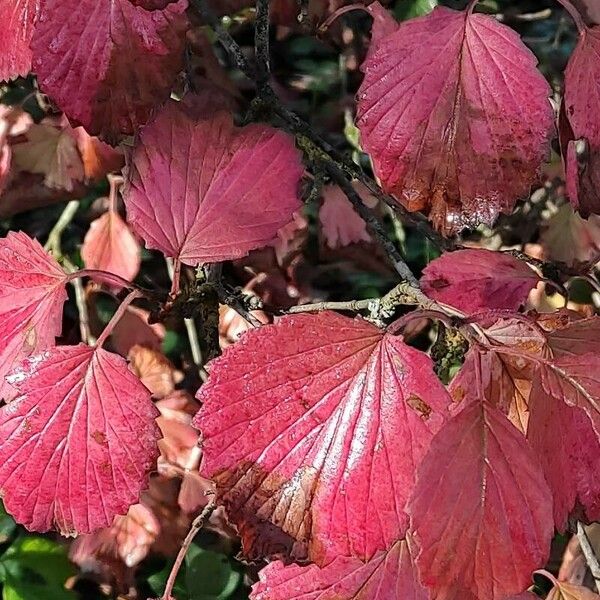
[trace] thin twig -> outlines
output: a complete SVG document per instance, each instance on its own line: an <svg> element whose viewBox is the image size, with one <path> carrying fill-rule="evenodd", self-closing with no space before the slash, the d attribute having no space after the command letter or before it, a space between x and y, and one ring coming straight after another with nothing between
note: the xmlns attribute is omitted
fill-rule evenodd
<svg viewBox="0 0 600 600"><path fill-rule="evenodd" d="M364 310L369 310L373 304L379 302L380 299L367 299L365 300L335 301L330 302L326 301L314 303L293 306L285 311L288 314L294 314L306 312L319 312L327 310L331 310L357 312Z"/></svg>
<svg viewBox="0 0 600 600"><path fill-rule="evenodd" d="M255 44L257 67L257 84L259 88L268 83L270 72L270 57L269 34L269 8L270 0L256 0L256 7L255 36Z"/></svg>
<svg viewBox="0 0 600 600"><path fill-rule="evenodd" d="M66 205L59 218L51 230L45 243L44 248L47 251L51 251L56 259L60 258L62 254L61 243L61 235L71 222L76 214L80 204L80 200L71 200Z"/></svg>
<svg viewBox="0 0 600 600"><path fill-rule="evenodd" d="M408 266L395 246L388 237L382 225L363 202L360 196L336 165L329 163L323 163L323 168L330 176L335 183L337 183L352 204L355 210L366 223L370 231L384 249L391 260L394 267L403 280L407 281L416 288L420 287L418 281Z"/></svg>
<svg viewBox="0 0 600 600"><path fill-rule="evenodd" d="M195 518L181 546L166 583L165 590L160 600L174 600L172 594L176 579L187 552L196 535L202 528L216 507L216 503L213 497L210 502L205 506L200 515Z"/></svg>
<svg viewBox="0 0 600 600"><path fill-rule="evenodd" d="M192 356L193 361L198 370L199 376L204 383L207 379L208 375L204 367L204 362L200 345L198 334L194 320L190 318L184 318L184 322ZM174 289L178 293L180 283L179 279L181 270L181 262L166 258L165 260L167 268L168 274L172 282L171 294L173 297ZM175 286L175 278L177 275L177 281Z"/></svg>
<svg viewBox="0 0 600 600"><path fill-rule="evenodd" d="M89 321L89 313L83 284L80 278L74 278L70 280L70 282L74 289L75 295L75 300L79 317L79 324L81 340L88 345L93 345L97 342L91 333ZM67 259L63 257L63 265L69 273L73 273L77 271L77 268Z"/></svg>
<svg viewBox="0 0 600 600"><path fill-rule="evenodd" d="M600 564L582 523L578 521L577 524L577 537L588 566L595 581L595 585L598 592L600 592Z"/></svg>

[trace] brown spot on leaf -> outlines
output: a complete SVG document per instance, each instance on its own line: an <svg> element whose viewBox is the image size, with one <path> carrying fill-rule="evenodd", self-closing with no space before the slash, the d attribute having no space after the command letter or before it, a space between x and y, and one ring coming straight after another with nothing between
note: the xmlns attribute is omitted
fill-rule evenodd
<svg viewBox="0 0 600 600"><path fill-rule="evenodd" d="M423 420L428 420L430 416L432 411L431 407L422 400L418 395L412 394L407 400L407 404L414 410L419 413Z"/></svg>
<svg viewBox="0 0 600 600"><path fill-rule="evenodd" d="M94 441L100 445L107 445L107 439L105 433L102 432L98 430L95 430L91 435L92 439L94 439Z"/></svg>

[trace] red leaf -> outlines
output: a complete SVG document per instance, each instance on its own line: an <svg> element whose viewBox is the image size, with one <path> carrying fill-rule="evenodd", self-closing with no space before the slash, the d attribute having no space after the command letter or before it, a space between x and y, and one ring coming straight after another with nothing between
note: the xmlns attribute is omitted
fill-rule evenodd
<svg viewBox="0 0 600 600"><path fill-rule="evenodd" d="M56 337L60 335L62 326L62 308L67 296L65 288L66 275L55 260L43 250L39 243L21 232L9 232L6 238L0 240L0 397L5 399L13 395L14 389L5 382L5 376L26 357L54 345Z"/></svg>
<svg viewBox="0 0 600 600"><path fill-rule="evenodd" d="M563 401L545 393L538 378L535 379L530 399L530 423L527 435L528 442L539 458L547 481L553 493L554 505L554 518L557 530L563 531L567 522L567 518L574 506L577 496L592 520L598 517L600 505L600 488L596 475L600 466L600 444L588 417L582 410L567 405Z"/></svg>
<svg viewBox="0 0 600 600"><path fill-rule="evenodd" d="M157 457L157 441L160 435L154 418L159 414L150 399L150 393L129 370L124 359L101 348L92 348L81 344L76 346L55 347L26 361L9 379L21 394L0 411L0 487L7 510L30 530L45 531L53 527L65 535L88 533L111 524L115 515L125 514L130 506L137 502Z"/></svg>
<svg viewBox="0 0 600 600"><path fill-rule="evenodd" d="M567 404L581 408L587 413L593 424L596 433L600 438L600 356L592 353L567 356L559 358L540 367L540 381L546 393L560 400L564 400Z"/></svg>
<svg viewBox="0 0 600 600"><path fill-rule="evenodd" d="M0 4L0 79L5 81L21 76L26 76L31 69L31 53L29 45L38 16L41 0L3 0Z"/></svg>
<svg viewBox="0 0 600 600"><path fill-rule="evenodd" d="M590 318L574 320L563 327L555 328L549 332L547 336L549 347L551 348L553 356L558 357L577 355L588 353L596 353L600 356L600 318L595 316Z"/></svg>
<svg viewBox="0 0 600 600"><path fill-rule="evenodd" d="M103 270L116 274L127 280L132 281L139 271L141 260L141 249L135 237L127 225L116 211L109 210L91 223L81 249L81 255L84 263L87 268Z"/></svg>
<svg viewBox="0 0 600 600"><path fill-rule="evenodd" d="M297 191L303 168L291 137L266 125L252 125L242 128L235 127L229 114L222 112L198 121L198 108L191 103L204 101L191 98L184 104L171 101L141 133L139 142L134 150L129 177L124 194L128 217L134 228L146 242L146 247L156 249L189 265L226 260L245 256L249 251L274 241L280 228L292 220L293 214L300 206Z"/></svg>
<svg viewBox="0 0 600 600"><path fill-rule="evenodd" d="M183 64L184 33L187 25L185 14L187 0L161 3L163 7L153 10L127 0L46 0L32 39L33 64L40 86L70 118L83 126L91 134L100 135L111 142L118 141L120 134L131 134L149 119L154 107L168 99L173 84Z"/></svg>
<svg viewBox="0 0 600 600"><path fill-rule="evenodd" d="M475 313L479 311L493 309L504 309L517 310L526 300L530 291L539 283L540 278L525 262L503 253L480 249L468 249L445 254L429 263L423 272L421 282L424 292L432 298L457 308L467 313Z"/></svg>
<svg viewBox="0 0 600 600"><path fill-rule="evenodd" d="M540 165L549 151L549 137L553 123L553 112L549 102L550 86L536 68L536 60L514 31L489 16L437 7L430 15L404 22L377 41L362 67L365 77L358 94L358 123L363 147L372 157L376 172L386 190L396 195L401 203L410 210L427 211L436 227L447 234L484 222L491 224L500 212L510 212L517 199L527 195Z"/></svg>
<svg viewBox="0 0 600 600"><path fill-rule="evenodd" d="M406 541L401 541L394 544L389 551L378 551L366 564L357 558L345 557L337 557L323 569L314 564L305 567L297 565L284 566L280 561L271 563L259 573L260 581L253 586L250 598L254 600L324 600L328 598L337 598L345 600L428 600L428 594L418 582Z"/></svg>
<svg viewBox="0 0 600 600"><path fill-rule="evenodd" d="M568 143L565 160L567 165L568 187L571 203L584 216L600 212L600 195L598 191L600 183L597 173L600 162L600 119L596 110L600 97L600 62L598 58L600 51L600 25L592 28L586 28L581 31L579 41L571 57L565 72L565 94L564 101L565 113L575 140L582 140L586 147L581 157L577 155L575 142ZM563 153L565 150L565 140L563 140Z"/></svg>
<svg viewBox="0 0 600 600"><path fill-rule="evenodd" d="M426 451L431 438L443 422L449 398L432 371L431 361L426 355L405 345L400 338L388 335L366 322L327 312L316 315L301 315L284 318L277 324L249 332L212 364L210 379L200 390L197 398L204 404L193 422L204 436L202 474L215 480L229 515L240 531L247 556L274 555L307 558L322 565L337 555L354 556L367 560L379 550L386 550L405 532L408 522L404 508L414 482L414 468Z"/></svg>
<svg viewBox="0 0 600 600"><path fill-rule="evenodd" d="M552 497L542 474L540 466L522 434L513 427L502 413L487 402L476 402L468 406L442 428L433 440L429 450L418 471L416 488L410 502L411 526L420 549L416 561L423 583L432 589L433 599L461 600L468 594L488 600L502 600L525 589L529 584L531 572L544 564L548 555L553 532L552 519Z"/></svg>

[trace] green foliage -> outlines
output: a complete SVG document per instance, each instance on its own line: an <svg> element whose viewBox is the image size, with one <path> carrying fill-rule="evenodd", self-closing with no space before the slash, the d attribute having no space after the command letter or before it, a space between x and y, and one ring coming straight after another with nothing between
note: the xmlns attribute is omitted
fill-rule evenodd
<svg viewBox="0 0 600 600"><path fill-rule="evenodd" d="M396 18L401 21L427 14L433 10L438 4L438 0L400 0L395 6L394 11Z"/></svg>
<svg viewBox="0 0 600 600"><path fill-rule="evenodd" d="M39 537L20 536L12 543L0 558L0 579L3 583L3 600L67 600L76 598L75 594L64 587L66 580L75 573L75 569L68 560L66 553L63 547L51 540Z"/></svg>
<svg viewBox="0 0 600 600"><path fill-rule="evenodd" d="M235 570L227 556L207 550L193 544L189 549L186 555L184 564L179 572L173 592L177 600L227 600L233 597L241 582L241 574ZM168 564L160 571L148 577L148 583L154 593L159 594L163 592L172 564Z"/></svg>

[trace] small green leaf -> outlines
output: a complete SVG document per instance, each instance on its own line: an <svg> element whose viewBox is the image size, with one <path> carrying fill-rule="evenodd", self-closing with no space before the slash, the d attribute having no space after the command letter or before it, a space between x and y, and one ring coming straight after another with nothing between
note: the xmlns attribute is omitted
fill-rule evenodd
<svg viewBox="0 0 600 600"><path fill-rule="evenodd" d="M231 596L239 584L241 576L238 572L234 570L227 556L202 549L198 546L192 544L186 556L186 584L191 600L225 600Z"/></svg>
<svg viewBox="0 0 600 600"><path fill-rule="evenodd" d="M20 590L35 587L42 587L46 590L56 592L55 597L63 599L75 597L64 589L64 584L69 577L75 574L75 569L68 559L64 548L51 540L39 537L24 537L17 538L0 559L1 564L7 574L6 581L10 583L10 587ZM33 577L39 578L39 583L31 581Z"/></svg>
<svg viewBox="0 0 600 600"><path fill-rule="evenodd" d="M0 501L0 544L6 542L12 535L16 529L16 524L12 517L6 512L2 503Z"/></svg>
<svg viewBox="0 0 600 600"><path fill-rule="evenodd" d="M394 8L394 13L397 19L401 21L428 14L438 5L438 0L398 0L398 1Z"/></svg>
<svg viewBox="0 0 600 600"><path fill-rule="evenodd" d="M74 600L76 597L73 592L60 588L55 588L42 585L38 585L22 581L15 581L11 580L10 583L5 583L3 587L3 600Z"/></svg>
<svg viewBox="0 0 600 600"><path fill-rule="evenodd" d="M170 571L171 571L172 563L168 563L163 569L149 576L147 582L155 595L159 597L163 594ZM191 600L185 585L185 579L182 565L182 568L179 572L174 586L172 595L178 600Z"/></svg>

